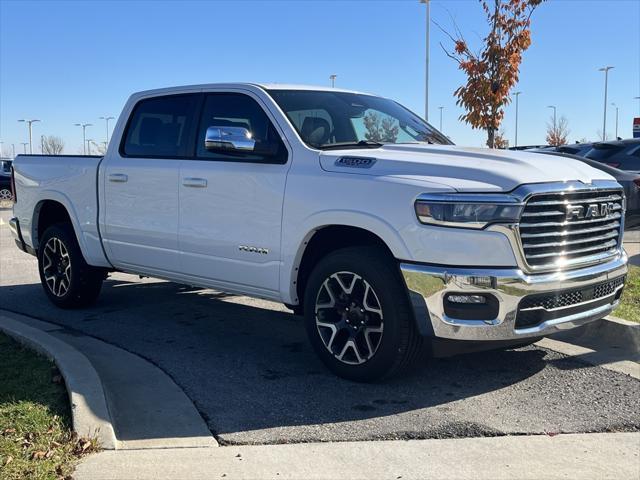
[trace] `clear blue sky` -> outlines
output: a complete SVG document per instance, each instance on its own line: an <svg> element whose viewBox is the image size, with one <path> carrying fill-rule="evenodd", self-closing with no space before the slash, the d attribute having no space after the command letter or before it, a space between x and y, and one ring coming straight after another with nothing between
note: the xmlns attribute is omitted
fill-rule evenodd
<svg viewBox="0 0 640 480"><path fill-rule="evenodd" d="M337 85L394 98L423 115L425 8L416 1L217 1L110 1L22 1L0 0L0 139L7 154L13 142L19 152L27 138L27 128L17 118L39 118L43 122L34 125L34 151L38 151L40 134L57 134L65 139L67 153L78 153L82 145L80 129L72 124L79 122L94 123L87 136L104 141L104 125L99 116L117 115L129 95L134 91L172 85L228 81L257 81L327 85L329 74L337 74ZM609 100L619 105L619 136L630 137L632 117L640 114L640 104L632 98L640 95L640 0L549 0L533 16L533 44L525 54L520 77L520 144L543 143L551 103L569 120L570 140L595 139L602 126L604 78L598 67L610 64ZM447 39L433 25L431 55L430 122L439 126L438 106L444 106L444 132L460 145L481 146L485 135L460 122L452 91L465 80L454 62L444 55L438 43ZM487 33L483 15L477 0L432 0L432 19L450 29L453 17L472 43ZM514 141L514 107L509 106L503 126L508 139ZM613 133L616 111L609 109L607 132Z"/></svg>

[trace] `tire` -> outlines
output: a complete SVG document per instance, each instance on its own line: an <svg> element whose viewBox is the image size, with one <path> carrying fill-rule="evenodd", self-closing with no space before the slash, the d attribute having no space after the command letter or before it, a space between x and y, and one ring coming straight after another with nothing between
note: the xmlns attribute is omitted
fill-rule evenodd
<svg viewBox="0 0 640 480"><path fill-rule="evenodd" d="M358 382L370 382L397 376L414 366L419 355L423 350L423 339L418 333L405 287L394 259L383 249L376 247L352 247L336 251L321 259L311 273L305 291L305 324L310 341L315 351L325 365L338 376Z"/></svg>
<svg viewBox="0 0 640 480"><path fill-rule="evenodd" d="M38 251L38 264L41 282L47 296L58 307L68 309L89 306L95 302L99 294L105 275L105 271L87 264L82 254L71 225L67 223L61 223L50 226L46 229L41 239Z"/></svg>
<svg viewBox="0 0 640 480"><path fill-rule="evenodd" d="M0 188L0 208L9 208L12 204L12 191L7 188Z"/></svg>

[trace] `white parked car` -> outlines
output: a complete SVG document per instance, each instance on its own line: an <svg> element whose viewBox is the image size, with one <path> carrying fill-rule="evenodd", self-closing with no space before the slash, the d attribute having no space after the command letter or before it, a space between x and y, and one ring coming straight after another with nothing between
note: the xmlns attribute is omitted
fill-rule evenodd
<svg viewBox="0 0 640 480"><path fill-rule="evenodd" d="M627 259L621 245L624 216L623 189L608 175L581 162L531 153L458 147L416 115L392 100L345 90L281 85L213 84L155 90L134 94L123 109L105 157L19 155L13 165L16 199L11 225L18 247L37 256L44 290L53 303L66 309L95 302L107 272L118 270L283 302L304 317L310 340L323 362L338 375L362 382L395 375L413 363L427 343L438 356L460 350L531 343L539 337L605 317L617 305L624 283Z"/></svg>

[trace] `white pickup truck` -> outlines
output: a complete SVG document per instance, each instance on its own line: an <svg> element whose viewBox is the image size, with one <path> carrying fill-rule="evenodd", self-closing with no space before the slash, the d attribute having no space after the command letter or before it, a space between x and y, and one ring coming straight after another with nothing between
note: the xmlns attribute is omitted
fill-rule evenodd
<svg viewBox="0 0 640 480"><path fill-rule="evenodd" d="M620 186L610 176L581 162L531 153L458 147L416 115L392 100L345 90L282 85L208 84L135 93L123 109L105 157L19 155L13 165L15 204L11 226L18 248L37 256L43 289L54 304L67 309L94 302L109 271L122 271L283 302L304 318L310 341L322 361L337 375L364 382L391 376L413 364L427 345L435 355L480 348L526 344L552 333L603 318L617 306L624 284L628 261L622 245L625 200Z"/></svg>

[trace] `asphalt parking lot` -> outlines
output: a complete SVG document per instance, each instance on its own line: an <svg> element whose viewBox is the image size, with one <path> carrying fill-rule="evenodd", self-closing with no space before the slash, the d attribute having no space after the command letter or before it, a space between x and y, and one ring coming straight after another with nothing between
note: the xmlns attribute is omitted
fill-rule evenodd
<svg viewBox="0 0 640 480"><path fill-rule="evenodd" d="M429 438L542 433L565 433L640 430L640 382L617 372L591 366L538 347L468 355L444 360L429 360L412 375L383 384L364 385L347 382L328 373L308 346L301 321L280 304L117 273L108 278L97 305L86 310L66 311L56 309L47 301L39 283L35 258L16 250L7 225L10 210L1 210L0 220L0 308L36 317L80 331L144 357L165 371L189 396L221 444L265 444L294 442L410 438Z"/></svg>

